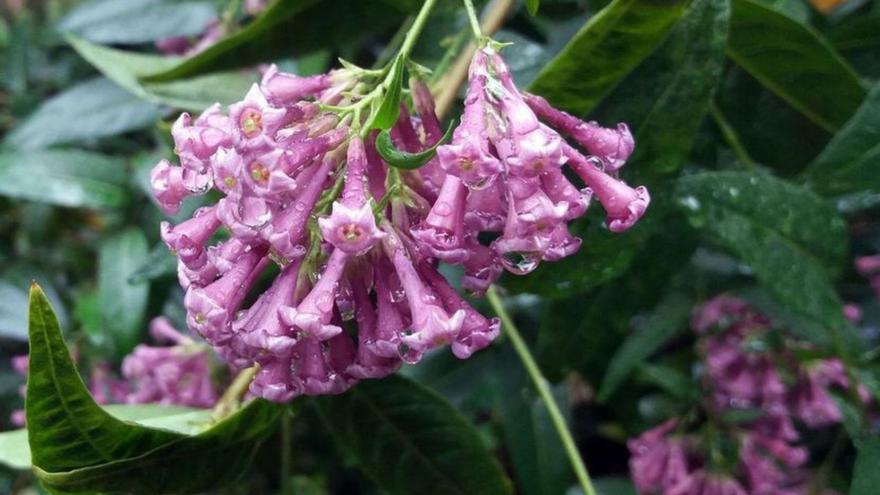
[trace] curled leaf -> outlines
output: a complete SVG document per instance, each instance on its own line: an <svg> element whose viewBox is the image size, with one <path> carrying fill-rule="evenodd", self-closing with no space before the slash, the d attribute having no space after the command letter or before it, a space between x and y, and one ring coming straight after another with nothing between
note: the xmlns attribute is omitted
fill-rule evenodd
<svg viewBox="0 0 880 495"><path fill-rule="evenodd" d="M411 153L397 149L394 144L388 131L384 130L377 136L376 145L377 150L381 157L390 165L396 168L411 170L416 169L422 166L432 159L436 153L436 149L441 145L447 142L451 137L455 126L453 121L439 141L429 148L417 153Z"/></svg>

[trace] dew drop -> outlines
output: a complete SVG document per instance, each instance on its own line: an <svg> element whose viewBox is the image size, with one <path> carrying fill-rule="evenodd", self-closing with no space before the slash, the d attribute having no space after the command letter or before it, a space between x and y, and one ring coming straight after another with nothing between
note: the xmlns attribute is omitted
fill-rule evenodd
<svg viewBox="0 0 880 495"><path fill-rule="evenodd" d="M507 270L517 275L525 275L535 270L538 266L540 262L540 258L538 254L521 252L506 252L501 258L502 263Z"/></svg>

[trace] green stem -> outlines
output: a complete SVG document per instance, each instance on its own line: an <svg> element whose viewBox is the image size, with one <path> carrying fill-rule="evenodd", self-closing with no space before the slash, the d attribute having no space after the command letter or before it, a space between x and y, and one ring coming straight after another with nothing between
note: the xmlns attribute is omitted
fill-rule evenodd
<svg viewBox="0 0 880 495"><path fill-rule="evenodd" d="M250 385L260 368L258 364L253 365L255 366L241 370L220 398L212 411L212 418L215 422L223 419L230 415L239 409L241 404L241 400L247 391Z"/></svg>
<svg viewBox="0 0 880 495"><path fill-rule="evenodd" d="M471 29L473 33L475 38L479 40L483 38L482 32L479 19L474 6L472 0L463 0L468 17Z"/></svg>
<svg viewBox="0 0 880 495"><path fill-rule="evenodd" d="M510 316L504 308L495 286L491 286L487 292L487 299L494 310L501 320L506 333L546 407L554 427L559 435L567 455L585 495L597 495L582 458L577 448L563 416L554 398L547 382Z"/></svg>
<svg viewBox="0 0 880 495"><path fill-rule="evenodd" d="M411 27L405 37L397 56L408 58L415 44L418 39L430 13L435 5L437 0L425 0L417 16L413 22Z"/></svg>
<svg viewBox="0 0 880 495"><path fill-rule="evenodd" d="M398 51L404 39L412 27L415 18L409 15L388 43L380 53L373 65L373 69L377 69L385 66L391 61L393 57Z"/></svg>
<svg viewBox="0 0 880 495"><path fill-rule="evenodd" d="M713 100L709 106L710 113L714 121L720 130L724 139L734 152L739 160L748 169L753 171L756 167L756 163L750 156L734 130Z"/></svg>

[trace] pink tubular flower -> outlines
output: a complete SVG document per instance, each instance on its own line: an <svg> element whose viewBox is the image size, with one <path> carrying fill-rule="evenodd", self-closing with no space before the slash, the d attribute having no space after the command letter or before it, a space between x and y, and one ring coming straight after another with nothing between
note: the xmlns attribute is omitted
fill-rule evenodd
<svg viewBox="0 0 880 495"><path fill-rule="evenodd" d="M234 367L260 366L249 389L254 395L281 402L303 395L341 393L359 380L386 376L438 346L450 344L455 355L464 359L490 344L500 333L500 320L485 318L460 296L439 270L441 262L463 267L462 288L480 295L506 270L522 275L535 269L540 262L558 260L576 253L582 242L569 231L569 223L584 215L594 195L607 211L610 230L624 231L642 216L650 198L644 188L632 189L591 162L604 160L612 175L632 150L632 140L624 126L613 131L533 108L535 97L518 91L503 60L490 46L478 50L471 64L463 117L450 142L439 146L435 155L418 170L392 169L377 152L377 132L367 129L374 74L352 66L311 77L299 77L268 66L260 83L225 111L216 104L195 119L184 113L171 127L180 166L162 160L153 171L153 187L158 201L166 212L175 212L187 196L215 191L221 198L181 223L161 225L162 240L178 258L178 277L185 290L186 323ZM404 103L389 134L396 147L415 154L438 145L443 135L430 90L415 77L410 83L412 110ZM570 146L560 132L576 140L589 140L586 157ZM581 175L587 187L573 183Z"/></svg>
<svg viewBox="0 0 880 495"><path fill-rule="evenodd" d="M126 403L155 403L209 408L213 406L217 399L217 394L211 378L210 358L206 346L195 343L175 330L165 318L160 317L151 321L151 334L158 340L170 341L173 345L169 347L153 347L142 344L137 346L132 353L125 358L122 365L122 374L130 388L125 397Z"/></svg>
<svg viewBox="0 0 880 495"><path fill-rule="evenodd" d="M633 480L636 487L641 493L666 493L663 491L678 485L690 475L686 450L683 438L668 438L669 434L677 427L677 421L673 419L643 433L640 437L630 440L627 444L630 454L630 469L633 474Z"/></svg>
<svg viewBox="0 0 880 495"><path fill-rule="evenodd" d="M318 281L305 298L295 307L282 307L279 311L283 321L305 337L310 337L318 341L326 340L342 332L342 328L331 323L339 281L343 275L346 264L350 255L341 249L333 251Z"/></svg>
<svg viewBox="0 0 880 495"><path fill-rule="evenodd" d="M386 235L377 228L372 208L366 197L366 155L362 140L358 137L353 137L349 144L347 159L346 181L341 200L333 203L331 216L317 219L325 240L341 251L351 254L362 254L369 250Z"/></svg>

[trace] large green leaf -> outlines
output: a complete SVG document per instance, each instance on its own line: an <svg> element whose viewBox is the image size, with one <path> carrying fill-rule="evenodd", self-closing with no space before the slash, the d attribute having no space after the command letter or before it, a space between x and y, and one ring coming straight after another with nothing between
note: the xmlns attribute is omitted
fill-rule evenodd
<svg viewBox="0 0 880 495"><path fill-rule="evenodd" d="M397 375L381 381L365 381L340 396L322 398L316 401L321 414L343 448L353 456L360 468L388 493L398 495L418 493L474 495L509 494L511 489L498 464L485 449L475 429L455 409L439 396L416 383Z"/></svg>
<svg viewBox="0 0 880 495"><path fill-rule="evenodd" d="M307 54L321 49L336 48L400 24L409 12L419 6L415 2L396 0L359 0L355 2L348 0L286 0L275 2L256 19L241 30L221 40L202 52L160 73L151 75L145 79L154 82L185 78L220 70L227 70L293 55ZM327 15L328 12L345 12L345 15Z"/></svg>
<svg viewBox="0 0 880 495"><path fill-rule="evenodd" d="M54 144L71 142L79 140L89 140L147 127L159 120L161 116L160 108L154 103L140 99L106 78L99 77L75 85L46 101L32 114L25 120L17 125L4 141L12 147L27 150L47 147Z"/></svg>
<svg viewBox="0 0 880 495"><path fill-rule="evenodd" d="M70 207L109 208L123 206L128 199L125 187L127 176L123 162L100 154L70 150L51 151L0 153L0 195L18 199L30 200Z"/></svg>
<svg viewBox="0 0 880 495"><path fill-rule="evenodd" d="M114 417L122 421L136 423L140 425L163 429L186 434L195 433L211 421L211 411L207 410L173 406L166 406L155 404L132 405L124 404L114 404L101 407L107 412ZM5 464L15 469L31 469L31 453L26 429L22 429L0 433L0 463Z"/></svg>
<svg viewBox="0 0 880 495"><path fill-rule="evenodd" d="M176 411L182 414L160 415L154 406L117 410L112 414L98 406L90 396L72 361L49 303L42 291L34 284L30 296L30 361L26 400L27 427L34 471L48 489L60 493L91 493L100 492L121 493L188 493L204 491L234 481L247 467L262 439L272 430L284 408L261 400L255 401L235 414L192 436L180 432L192 429L194 420L200 422L207 416L202 412ZM116 416L136 418L140 423L151 423L159 428L151 428L120 419Z"/></svg>
<svg viewBox="0 0 880 495"><path fill-rule="evenodd" d="M832 206L806 189L765 174L741 172L707 172L681 178L677 185L676 196L684 212L689 215L691 223L751 267L759 281L772 295L798 313L813 318L829 329L839 329L844 325L841 303L829 279L841 269L847 250L847 239L844 222Z"/></svg>
<svg viewBox="0 0 880 495"><path fill-rule="evenodd" d="M652 184L654 176L675 171L681 166L689 151L695 134L708 110L710 101L721 78L730 17L729 0L694 0L661 45L607 97L597 118L607 125L616 122L627 122L635 133L636 149L627 169Z"/></svg>
<svg viewBox="0 0 880 495"><path fill-rule="evenodd" d="M852 482L850 488L849 495L874 495L877 491L877 487L880 486L880 470L877 469L880 464L880 438L873 436L861 440L857 442L858 453L856 459Z"/></svg>
<svg viewBox="0 0 880 495"><path fill-rule="evenodd" d="M880 192L880 86L876 86L870 93L858 111L832 140L806 171L807 176L812 187L822 195L837 195L863 191Z"/></svg>
<svg viewBox="0 0 880 495"><path fill-rule="evenodd" d="M530 86L530 90L545 97L556 106L581 115L588 113L598 102L657 47L683 12L688 1L683 0L616 0L590 19L561 52L539 74Z"/></svg>
<svg viewBox="0 0 880 495"><path fill-rule="evenodd" d="M108 346L116 355L121 356L129 353L140 340L144 326L144 319L149 291L149 284L144 282L131 282L133 277L148 255L149 249L143 232L132 228L124 231L106 240L100 247L98 265L98 301L103 327L98 337L105 339Z"/></svg>
<svg viewBox="0 0 880 495"><path fill-rule="evenodd" d="M175 66L184 59L177 57L165 57L120 50L92 43L80 38L68 36L67 40L78 53L108 78L138 97L152 102L165 104L186 110L198 111L216 102L227 104L240 100L255 80L255 76L244 72L220 72L168 83L141 83L140 78L164 71Z"/></svg>
<svg viewBox="0 0 880 495"><path fill-rule="evenodd" d="M572 475L560 438L553 426L543 401L538 397L533 385L524 372L521 364L508 346L505 352L495 356L495 368L490 379L494 382L493 396L503 432L506 448L512 464L518 492L524 495L542 495L552 493L564 493L570 482ZM558 397L558 403L568 403L565 397ZM556 392L565 391L562 387Z"/></svg>
<svg viewBox="0 0 880 495"><path fill-rule="evenodd" d="M159 430L152 430L130 426L114 418L94 402L77 372L62 338L60 329L48 301L40 288L33 284L30 294L29 323L29 371L25 408L33 465L47 472L61 472L130 457L144 451L184 437L180 434Z"/></svg>
<svg viewBox="0 0 880 495"><path fill-rule="evenodd" d="M816 123L832 133L840 128L856 110L867 92L852 69L828 43L814 30L771 8L751 0L733 0L730 36L727 53L734 61L768 88Z"/></svg>
<svg viewBox="0 0 880 495"><path fill-rule="evenodd" d="M671 340L687 330L689 317L694 303L694 299L683 294L673 292L668 294L661 302L640 324L636 326L635 333L631 334L616 351L603 378L599 396L600 400L606 400L627 378L647 358Z"/></svg>
<svg viewBox="0 0 880 495"><path fill-rule="evenodd" d="M128 0L91 0L79 5L64 16L59 22L57 26L60 31L77 35L96 43L119 44L134 44L147 42L170 36L194 36L203 32L217 17L216 7L209 1L139 0L135 2Z"/></svg>

